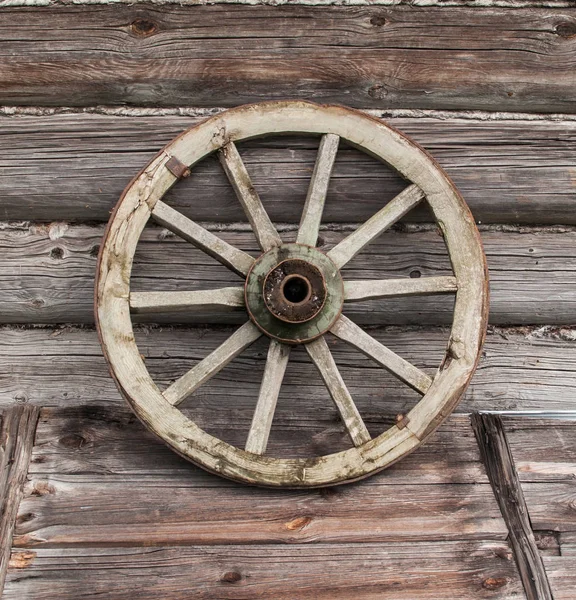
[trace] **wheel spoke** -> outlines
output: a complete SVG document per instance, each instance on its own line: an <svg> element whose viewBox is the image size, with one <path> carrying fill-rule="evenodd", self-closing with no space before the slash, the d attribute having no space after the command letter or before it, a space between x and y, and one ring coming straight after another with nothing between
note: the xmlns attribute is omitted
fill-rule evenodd
<svg viewBox="0 0 576 600"><path fill-rule="evenodd" d="M327 134L322 137L315 166L310 183L305 204L302 215L296 242L312 246L316 246L324 206L329 183L340 140L339 136L332 134Z"/></svg>
<svg viewBox="0 0 576 600"><path fill-rule="evenodd" d="M342 314L330 330L334 335L353 346L372 359L412 388L422 394L426 394L432 383L432 378L376 340L348 318Z"/></svg>
<svg viewBox="0 0 576 600"><path fill-rule="evenodd" d="M244 350L258 339L262 334L258 328L249 320L222 344L164 391L162 396L173 405L178 405L203 384L221 370Z"/></svg>
<svg viewBox="0 0 576 600"><path fill-rule="evenodd" d="M245 306L244 287L227 287L214 290L135 292L130 292L130 308L133 313L180 312L191 310L210 310L227 309L231 310Z"/></svg>
<svg viewBox="0 0 576 600"><path fill-rule="evenodd" d="M230 142L220 150L220 160L251 225L257 240L263 251L267 251L282 243L279 235L262 204L260 199L252 184L250 177L234 143Z"/></svg>
<svg viewBox="0 0 576 600"><path fill-rule="evenodd" d="M289 358L291 347L272 339L269 347L265 369L259 393L258 400L245 447L246 451L258 454L265 454L277 401Z"/></svg>
<svg viewBox="0 0 576 600"><path fill-rule="evenodd" d="M329 256L339 269L347 263L367 245L375 239L412 209L424 198L424 194L420 188L413 184L404 190L394 198L385 206L357 229L328 252Z"/></svg>
<svg viewBox="0 0 576 600"><path fill-rule="evenodd" d="M163 202L159 200L152 211L152 218L157 222L205 252L241 276L246 276L255 260L248 254L224 241L190 219L181 213L173 209Z"/></svg>
<svg viewBox="0 0 576 600"><path fill-rule="evenodd" d="M410 278L399 279L344 281L345 302L358 302L373 299L419 295L431 295L456 292L458 288L456 278L452 276L442 276L438 277Z"/></svg>
<svg viewBox="0 0 576 600"><path fill-rule="evenodd" d="M306 345L308 353L318 370L333 400L339 411L351 439L355 446L360 446L372 439L342 378L324 336Z"/></svg>

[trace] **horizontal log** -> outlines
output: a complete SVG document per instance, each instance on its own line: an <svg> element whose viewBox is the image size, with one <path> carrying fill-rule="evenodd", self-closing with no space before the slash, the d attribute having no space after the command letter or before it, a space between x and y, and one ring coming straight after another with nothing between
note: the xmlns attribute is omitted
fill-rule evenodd
<svg viewBox="0 0 576 600"><path fill-rule="evenodd" d="M0 229L0 323L92 323L94 273L103 227L56 225ZM491 287L491 305L490 320L492 324L570 324L576 321L576 257L572 250L576 242L576 232L552 233L541 232L523 233L484 231L482 235L490 271ZM145 231L137 251L132 278L132 291L177 291L219 288L242 285L242 279L188 243L162 229L152 227ZM452 275L443 239L434 230L409 233L391 231L384 234L348 264L343 271L344 278L352 280ZM449 324L452 319L453 293L440 296L420 296L409 298L390 298L345 304L345 314L364 324ZM158 322L243 323L247 318L243 311L219 311L135 315L135 320ZM225 231L217 233L225 240L254 255L259 253L252 232ZM327 250L346 234L341 232L323 231L320 249ZM286 241L294 240L295 232L282 234Z"/></svg>
<svg viewBox="0 0 576 600"><path fill-rule="evenodd" d="M453 108L568 112L574 109L574 17L568 10L537 8L510 10L496 8L394 7L231 6L117 5L10 8L3 9L0 20L0 103L9 104L85 106L99 104L188 105L233 105L265 99L307 98L327 102L342 102L359 107L382 107Z"/></svg>
<svg viewBox="0 0 576 600"><path fill-rule="evenodd" d="M572 482L576 477L576 412L571 417L567 416L563 419L529 418L508 416L504 417L504 422L507 439L514 457L514 461L521 483Z"/></svg>
<svg viewBox="0 0 576 600"><path fill-rule="evenodd" d="M545 567L549 577L554 599L555 600L572 600L576 586L576 559L572 556L543 557Z"/></svg>
<svg viewBox="0 0 576 600"><path fill-rule="evenodd" d="M237 484L197 469L174 453L144 429L126 405L110 406L94 404L85 406L42 409L29 474L36 479L57 476L83 475L78 481L88 483L103 476L114 475L138 479L151 474L151 464L155 477L165 477L173 481L177 478L186 479L186 487L237 487ZM468 415L452 415L427 443L383 473L366 480L362 485L439 484L459 484L488 483L480 462ZM274 443L269 449L270 455L306 457L338 451L346 434L339 427L321 422L317 432L313 422L293 416L290 423L281 417L274 422ZM247 435L249 423L238 423L232 418L222 428L228 439L242 446ZM389 415L388 423L392 424L393 416Z"/></svg>
<svg viewBox="0 0 576 600"><path fill-rule="evenodd" d="M576 536L576 412L571 419L524 419L517 417L505 417L504 422L506 433L520 479L533 530L555 532L559 540L559 551L562 556L571 554L571 548ZM553 568L562 569L573 564L573 560L566 563L559 561ZM566 585L572 580L569 576ZM558 597L554 589L554 598Z"/></svg>
<svg viewBox="0 0 576 600"><path fill-rule="evenodd" d="M16 402L28 401L40 406L58 407L85 405L116 406L123 403L110 376L94 330L68 328L24 329L0 328L0 353L4 375L0 381L0 401L3 407ZM488 335L482 359L468 391L459 407L460 413L475 410L575 410L576 360L573 342L504 330L498 330ZM181 406L211 432L221 432L224 439L243 443L248 432L268 349L263 338L257 342ZM344 443L347 438L340 425L339 418L318 374L302 348L296 348L291 355L277 407L275 426L288 426L308 423L311 438L317 433L318 444ZM347 386L373 434L381 431L391 414L405 413L420 396L342 341L335 340L330 346ZM136 338L149 370L159 386L164 387L184 373L230 335L233 328L145 329L137 328ZM434 374L444 354L448 335L447 330L383 328L369 331L373 336L401 356L429 374ZM230 430L230 422L236 423L243 433L234 435ZM273 425L270 442L272 451L277 437Z"/></svg>
<svg viewBox="0 0 576 600"><path fill-rule="evenodd" d="M200 488L191 480L194 473L183 473L178 477L156 476L152 461L147 476L91 476L90 480L77 476L54 476L30 479L20 506L13 545L17 547L89 545L125 546L332 542L363 542L368 541L394 543L410 541L478 539L506 539L508 533L489 484L402 485L400 494L397 486L348 486L333 493L324 490L300 491L254 489L239 486L211 488ZM407 498L412 498L418 505L417 511ZM155 523L149 526L152 514Z"/></svg>
<svg viewBox="0 0 576 600"><path fill-rule="evenodd" d="M127 117L107 114L65 114L44 116L0 116L0 140L5 151L0 155L2 218L9 220L106 220L124 188L135 174L169 141L203 118L172 115ZM424 146L447 170L471 208L476 219L484 223L553 223L576 224L573 157L576 151L576 120L479 120L443 117L439 118L385 118L388 122ZM272 219L279 222L299 223L319 144L316 138L291 137L241 143L239 148L255 185ZM337 156L324 213L324 221L349 222L366 220L406 185L393 171L368 156L342 143ZM170 191L166 201L195 220L230 222L247 220L216 158L210 157L194 167L191 177L182 181ZM429 214L418 209L406 216L407 220L430 220Z"/></svg>
<svg viewBox="0 0 576 600"><path fill-rule="evenodd" d="M423 543L278 546L274 545L217 547L207 546L160 548L86 548L21 550L14 551L3 597L7 600L43 600L56 597L63 600L76 599L89 588L91 593L116 600L171 598L193 597L198 599L251 600L255 597L278 600L291 600L296 596L303 600L348 600L352 597L362 600L454 600L461 598L488 598L506 600L519 600L524 597L507 545L499 541Z"/></svg>

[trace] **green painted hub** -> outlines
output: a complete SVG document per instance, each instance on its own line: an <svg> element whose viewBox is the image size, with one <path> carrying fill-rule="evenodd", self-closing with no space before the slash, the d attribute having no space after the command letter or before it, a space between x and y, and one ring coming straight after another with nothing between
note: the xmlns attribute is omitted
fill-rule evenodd
<svg viewBox="0 0 576 600"><path fill-rule="evenodd" d="M255 263L247 277L245 288L246 305L252 320L266 335L284 342L294 344L310 342L328 331L341 314L344 300L344 288L342 278L336 265L323 253L313 247L293 243L276 247L260 256Z"/></svg>

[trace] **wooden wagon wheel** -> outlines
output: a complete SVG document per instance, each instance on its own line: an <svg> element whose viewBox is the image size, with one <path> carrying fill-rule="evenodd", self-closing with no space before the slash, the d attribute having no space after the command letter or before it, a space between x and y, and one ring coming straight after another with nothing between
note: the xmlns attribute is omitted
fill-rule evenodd
<svg viewBox="0 0 576 600"><path fill-rule="evenodd" d="M415 449L452 412L474 372L485 333L488 295L485 260L476 226L468 208L444 172L423 149L389 126L358 111L295 101L262 103L226 111L183 133L160 152L125 190L110 220L101 250L96 285L96 318L103 349L119 387L144 424L181 455L208 470L239 481L267 486L314 487L353 481L383 469ZM355 447L324 456L299 459L277 458L265 455L271 423L292 344L304 343L340 414ZM138 350L133 333L131 313L245 306L250 319L219 347L162 392L153 381ZM341 313L344 303L371 299L440 293L455 294L453 324L445 358L433 378L392 352ZM286 133L321 135L319 151L295 243L283 243L259 199L234 143L256 137ZM410 184L371 218L325 254L315 248L329 180L340 138L393 167ZM443 233L451 261L454 276L366 281L344 281L339 270L374 239L425 199ZM263 334L271 339L255 412L244 450L233 446L203 431L177 407L180 403ZM179 235L246 279L245 285L209 291L130 292L131 267L138 240L149 218ZM224 241L161 201L163 195L196 163L216 150L264 253L256 259ZM324 336L329 332L352 345L423 396L414 408L384 433L372 439L337 368Z"/></svg>

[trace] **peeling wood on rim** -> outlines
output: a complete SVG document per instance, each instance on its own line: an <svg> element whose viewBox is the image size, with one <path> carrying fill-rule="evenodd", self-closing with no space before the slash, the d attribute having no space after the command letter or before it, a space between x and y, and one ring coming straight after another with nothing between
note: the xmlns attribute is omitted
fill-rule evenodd
<svg viewBox="0 0 576 600"><path fill-rule="evenodd" d="M295 101L266 103L241 107L217 115L174 139L126 190L112 218L101 249L96 288L96 316L103 348L118 384L139 418L178 453L209 470L239 481L267 486L314 487L356 480L389 466L416 448L454 409L474 372L485 333L487 310L486 266L478 233L467 207L446 175L420 147L382 122L350 109ZM391 292L397 296L455 292L454 318L447 356L433 379L382 346L348 320L332 321L333 330L424 396L402 420L371 440L323 336L308 344L307 349L320 372L353 441L355 447L315 458L282 459L263 454L288 353L275 344L271 346L256 412L246 450L229 444L207 433L179 410L176 406L262 334L250 320L217 349L161 393L148 372L134 340L131 319L130 275L135 248L148 219L153 218L245 277L255 261L161 202L162 196L176 181L165 164L172 155L185 165L194 165L214 151L220 151L221 161L254 230L257 239L274 270L287 254L309 246L283 245L254 188L235 145L247 139L288 133L322 136L315 175L310 186L299 239L310 241L315 238L328 184L327 178L337 150L336 139L342 139L394 168L409 183L405 190L323 257L334 273L390 226L425 199L443 233L454 276L416 284L390 283ZM359 293L348 287L349 300L386 296L385 284L361 284ZM308 296L302 281L285 298L296 304ZM328 290L325 306L339 312L340 307ZM254 280L252 294L264 294L261 280ZM180 298L170 306L183 305L191 299ZM131 298L135 304L147 298L136 295ZM337 300L343 302L343 290ZM193 298L189 310L195 310Z"/></svg>

